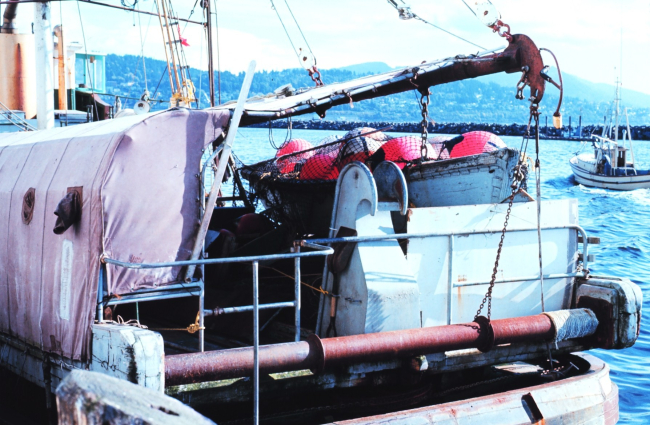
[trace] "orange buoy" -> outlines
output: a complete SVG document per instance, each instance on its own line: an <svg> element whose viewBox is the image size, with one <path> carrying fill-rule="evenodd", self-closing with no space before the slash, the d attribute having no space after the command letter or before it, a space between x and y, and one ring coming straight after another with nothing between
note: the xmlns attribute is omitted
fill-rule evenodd
<svg viewBox="0 0 650 425"><path fill-rule="evenodd" d="M421 153L422 139L414 136L402 136L390 140L383 144L381 147L371 159L371 165L372 169L384 160L395 162L401 170L404 168L407 162L413 161L421 158ZM426 159L437 159L436 151L431 144L425 142L426 152Z"/></svg>
<svg viewBox="0 0 650 425"><path fill-rule="evenodd" d="M280 146L277 151L275 156L278 157L313 148L311 143L303 139L291 139ZM301 156L301 159L305 159L313 155L313 150L296 156Z"/></svg>
<svg viewBox="0 0 650 425"><path fill-rule="evenodd" d="M365 163L368 158L381 148L382 142L369 137L361 136L347 141L342 148L340 154L340 159L339 168L341 169L346 165L354 161L359 161Z"/></svg>
<svg viewBox="0 0 650 425"><path fill-rule="evenodd" d="M275 165L280 173L285 174L294 172L298 164L313 156L315 152L311 151L300 153L293 155L291 154L313 148L312 144L303 139L293 139L286 142L280 147L276 153L276 159L285 155L290 155L286 157L277 160Z"/></svg>
<svg viewBox="0 0 650 425"><path fill-rule="evenodd" d="M507 147L501 138L492 133L483 131L474 131L466 133L461 136L450 140L446 143L447 150L449 151L450 158L456 158L490 152Z"/></svg>
<svg viewBox="0 0 650 425"><path fill-rule="evenodd" d="M339 174L339 171L335 164L336 157L325 154L317 154L307 159L302 166L299 176L300 180L333 180L337 178Z"/></svg>

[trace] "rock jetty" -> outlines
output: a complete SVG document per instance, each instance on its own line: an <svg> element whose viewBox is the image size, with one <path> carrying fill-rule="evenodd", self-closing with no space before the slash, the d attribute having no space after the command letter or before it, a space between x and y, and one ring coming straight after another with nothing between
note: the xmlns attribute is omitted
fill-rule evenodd
<svg viewBox="0 0 650 425"><path fill-rule="evenodd" d="M292 122L293 129L308 129L348 131L360 127L370 127L378 129L390 127L390 132L418 133L422 130L419 122L376 122L354 121L308 120L296 120ZM505 125L501 124L469 123L430 123L428 129L429 133L450 134L460 134L472 131L488 131L498 135L509 136L525 136L527 126L518 124ZM563 126L562 130L550 126L540 125L540 137L546 139L588 139L592 133L600 135L602 131L602 126L587 125L582 127L581 135L577 135L577 127ZM633 140L650 140L650 126L634 126L630 128ZM284 120L270 121L271 128L286 128L288 122ZM268 128L269 123L253 124L252 127ZM619 127L619 138L622 138L624 127Z"/></svg>

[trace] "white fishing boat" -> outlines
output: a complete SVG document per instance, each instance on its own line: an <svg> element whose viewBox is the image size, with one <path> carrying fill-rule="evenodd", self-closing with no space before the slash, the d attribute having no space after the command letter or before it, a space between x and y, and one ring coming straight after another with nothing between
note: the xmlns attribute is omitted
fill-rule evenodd
<svg viewBox="0 0 650 425"><path fill-rule="evenodd" d="M238 198L221 195L228 167L235 186L241 173L231 155L241 126L315 112L322 116L332 107L418 88L424 107L432 86L500 72L522 72L517 99L528 86L529 111L539 138L538 108L547 87L541 51L527 35L513 33L499 18L489 25L509 42L507 48L434 61L350 81L314 87L247 99L256 64L251 61L237 102L199 110L189 108L194 92L190 83L170 72L174 109L141 113L72 126L4 135L0 140L0 367L44 389L46 403L63 424L96 420L108 423L118 416L131 423L213 423L196 415L186 421L188 406L221 423L477 423L522 424L526 423L613 424L618 420L618 391L604 362L583 352L595 348L614 350L633 346L640 332L642 297L639 287L627 278L592 276L589 246L600 242L579 226L577 200L537 200L525 193L524 153L504 147L454 158L468 135L442 142L437 149L426 133L427 116L423 106L423 134L416 137L416 157L389 159L389 139L370 156L335 155L338 167L314 179L301 149L294 164L281 155L260 168L256 181L282 208L305 197L314 209L294 216L256 213L242 185ZM322 236L299 230L290 224L318 213L328 226ZM41 21L35 25L40 42L52 36ZM226 208L219 203L236 198L245 204ZM326 159L329 144L310 157ZM39 60L50 63L51 43ZM402 17L416 16L397 2ZM166 13L160 19L162 29L170 27ZM41 75L51 89L52 73ZM334 142L342 151L355 144ZM36 11L49 5L37 2Z"/></svg>
<svg viewBox="0 0 650 425"><path fill-rule="evenodd" d="M617 82L616 89L616 95L613 108L613 116L609 124L604 124L602 135L592 135L591 148L588 152L577 153L569 162L576 182L586 186L625 191L646 188L650 188L650 170L641 170L636 167L633 145L627 112L625 109L626 127L623 131L622 137L619 141L619 118L620 87ZM587 145L583 144L583 148Z"/></svg>

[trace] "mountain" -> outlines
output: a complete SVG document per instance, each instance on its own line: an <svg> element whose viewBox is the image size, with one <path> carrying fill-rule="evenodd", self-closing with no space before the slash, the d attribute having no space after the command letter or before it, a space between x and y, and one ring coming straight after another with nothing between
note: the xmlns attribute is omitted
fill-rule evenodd
<svg viewBox="0 0 650 425"><path fill-rule="evenodd" d="M349 71L359 75L378 74L387 72L393 70L390 66L385 63L381 62L367 62L365 63L351 65L343 67L337 68L338 70Z"/></svg>
<svg viewBox="0 0 650 425"><path fill-rule="evenodd" d="M527 124L529 112L528 102L515 99L516 85L520 74L499 74L432 87L429 114L434 122L461 122L507 124ZM419 94L415 90L408 92L354 103L354 108L344 104L327 112L327 118L337 120L407 122L420 121ZM613 86L592 83L571 75L565 75L565 95L562 109L565 125L571 116L574 127L581 115L583 124L600 124L610 108L614 90ZM145 88L142 60L136 56L120 56L111 54L106 57L107 92L121 97L124 107L132 107L136 99L140 98ZM280 71L260 71L256 73L250 91L251 96L265 95L288 82L296 88L313 86L313 82L304 69L288 69ZM153 110L167 107L170 97L170 89L166 71L166 62L146 57L146 85L152 96L161 102L153 105ZM370 74L390 70L389 66L380 61L321 71L324 83L342 82ZM629 111L630 125L650 125L650 102L645 101L649 96L636 92L629 94L626 90L624 94L627 106L635 99L634 107ZM234 74L224 70L221 74L221 101L226 102L237 98L244 77L244 73ZM208 106L208 73L191 68L189 72L195 85L201 108ZM542 126L554 112L560 92L550 86L540 108ZM296 118L301 119L317 118L315 114ZM105 96L108 102L114 103L114 96Z"/></svg>
<svg viewBox="0 0 650 425"><path fill-rule="evenodd" d="M612 102L615 96L615 86L610 84L590 82L586 80L571 74L563 73L564 95L568 97L578 97L583 100L590 102ZM621 92L622 105L631 108L650 108L650 95L622 87ZM479 80L487 82L492 82L502 86L511 87L517 84L520 76L520 73L510 74L501 73L480 77ZM557 71L552 67L549 73L553 79L557 81ZM552 88L549 90L556 90Z"/></svg>

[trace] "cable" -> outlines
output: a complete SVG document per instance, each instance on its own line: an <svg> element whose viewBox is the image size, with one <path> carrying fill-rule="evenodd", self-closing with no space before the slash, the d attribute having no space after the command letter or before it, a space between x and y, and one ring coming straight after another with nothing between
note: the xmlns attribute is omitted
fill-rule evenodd
<svg viewBox="0 0 650 425"><path fill-rule="evenodd" d="M414 13L410 9L402 0L401 1L404 6L401 7L398 5L396 0L388 0L388 3L394 7L398 12L400 16L400 19L404 20L415 19L420 21L431 26L452 36L483 50L487 50L486 48L479 45L470 41L451 32L443 28L428 21ZM475 16L476 14L467 3L465 3Z"/></svg>
<svg viewBox="0 0 650 425"><path fill-rule="evenodd" d="M280 15L272 0L270 0L272 7L273 10L275 11L282 26L294 51L294 52L302 66L302 64L300 61L299 55L298 51L295 46Z"/></svg>
<svg viewBox="0 0 650 425"><path fill-rule="evenodd" d="M91 74L90 69L88 58L85 58L86 68L90 80L91 90L91 94L94 105L94 112L97 116L97 120L99 121L99 117L97 105L97 102L95 98L94 85ZM88 50L86 41L85 37L85 33L79 4L79 0L77 0L77 6L80 22L82 32L82 36L84 44L85 55L88 56Z"/></svg>
<svg viewBox="0 0 650 425"><path fill-rule="evenodd" d="M218 17L217 4L217 0L214 0L214 11L215 15L216 35L217 54L218 88L218 103L221 104L221 78L220 55L219 32Z"/></svg>
<svg viewBox="0 0 650 425"><path fill-rule="evenodd" d="M287 0L284 0L285 3L297 27L307 47L312 55L313 59L314 57L314 62L316 62L315 54L313 52L301 28L292 11L292 10L288 4Z"/></svg>
<svg viewBox="0 0 650 425"><path fill-rule="evenodd" d="M421 21L432 26L437 29L442 31L456 38L466 42L470 44L483 50L487 50L486 48L479 45L468 40L449 31L426 20L415 14L413 14L414 19L420 20Z"/></svg>

